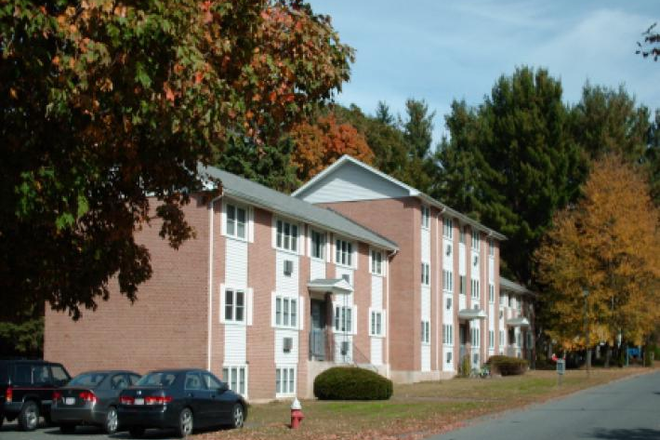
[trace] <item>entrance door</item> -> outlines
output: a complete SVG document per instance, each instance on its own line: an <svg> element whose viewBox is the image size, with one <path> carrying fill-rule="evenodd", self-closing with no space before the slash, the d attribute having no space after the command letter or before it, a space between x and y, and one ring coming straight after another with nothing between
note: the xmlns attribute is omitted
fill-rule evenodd
<svg viewBox="0 0 660 440"><path fill-rule="evenodd" d="M310 355L312 359L319 360L325 360L325 341L326 303L323 301L312 299L311 302L311 320L310 343Z"/></svg>

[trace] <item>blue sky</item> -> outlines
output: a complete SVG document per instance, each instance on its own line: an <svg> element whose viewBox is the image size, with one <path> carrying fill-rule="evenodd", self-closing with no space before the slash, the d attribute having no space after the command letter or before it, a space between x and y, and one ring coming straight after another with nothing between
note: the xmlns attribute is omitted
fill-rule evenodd
<svg viewBox="0 0 660 440"><path fill-rule="evenodd" d="M444 118L453 99L463 99L473 106L481 103L499 76L512 73L516 66L527 65L547 68L553 77L561 79L564 90L564 100L571 103L579 101L583 85L588 79L592 84L617 87L621 84L642 103L653 109L660 108L660 61L655 63L634 54L642 32L655 22L660 22L660 0L590 1L550 0L516 1L476 0L455 1L435 0L309 0L315 12L330 15L342 41L354 47L357 51L350 82L345 84L337 102L347 105L353 103L372 114L379 99L386 101L394 113L403 113L405 100L410 97L426 100L430 108L436 111L434 137L436 143L445 131Z"/></svg>

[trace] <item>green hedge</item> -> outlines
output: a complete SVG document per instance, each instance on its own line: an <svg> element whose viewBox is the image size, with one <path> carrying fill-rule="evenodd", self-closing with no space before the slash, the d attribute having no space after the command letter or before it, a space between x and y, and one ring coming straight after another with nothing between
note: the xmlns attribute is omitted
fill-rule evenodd
<svg viewBox="0 0 660 440"><path fill-rule="evenodd" d="M355 367L334 367L325 371L316 377L314 383L314 393L317 398L323 400L385 400L390 398L393 392L393 386L392 381L374 372L368 370Z"/></svg>
<svg viewBox="0 0 660 440"><path fill-rule="evenodd" d="M528 360L513 357L503 356L491 356L488 360L487 364L488 364L492 372L496 374L498 373L503 376L524 374L528 367Z"/></svg>

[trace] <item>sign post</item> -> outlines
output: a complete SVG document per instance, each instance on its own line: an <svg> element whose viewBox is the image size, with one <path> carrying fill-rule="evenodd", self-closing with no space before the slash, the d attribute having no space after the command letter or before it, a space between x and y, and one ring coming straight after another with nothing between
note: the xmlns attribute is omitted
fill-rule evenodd
<svg viewBox="0 0 660 440"><path fill-rule="evenodd" d="M565 360L563 359L558 359L556 362L556 369L558 377L558 386L562 385L563 376L565 373Z"/></svg>

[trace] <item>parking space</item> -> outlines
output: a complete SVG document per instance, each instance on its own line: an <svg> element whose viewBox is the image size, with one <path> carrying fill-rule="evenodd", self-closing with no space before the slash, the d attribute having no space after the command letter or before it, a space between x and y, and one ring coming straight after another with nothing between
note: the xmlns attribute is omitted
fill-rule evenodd
<svg viewBox="0 0 660 440"><path fill-rule="evenodd" d="M3 440L73 440L88 439L95 440L118 439L127 439L131 438L127 432L119 432L113 435L109 436L103 433L99 428L88 426L79 426L74 434L62 434L57 426L47 426L42 422L37 430L30 432L26 432L20 431L16 421L10 423L6 421L0 430L0 438ZM156 430L147 430L143 438L148 439L154 439L162 440L175 438L171 432Z"/></svg>

